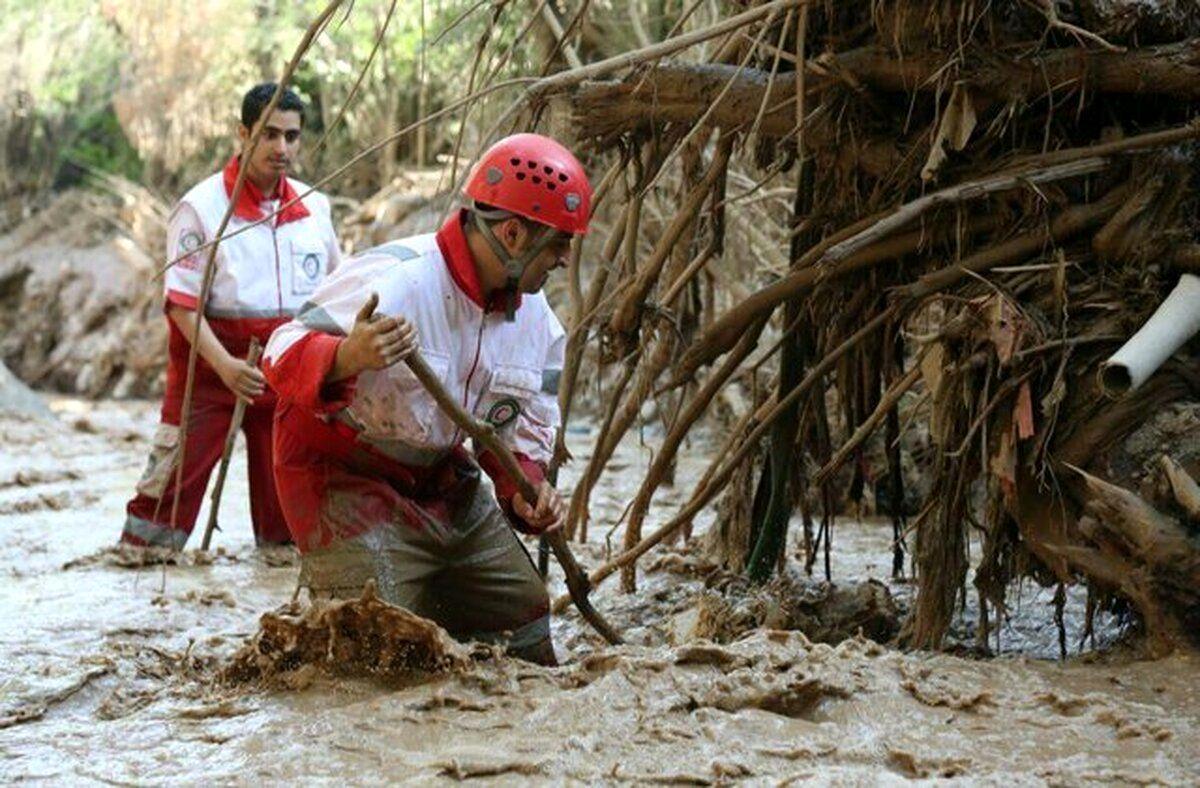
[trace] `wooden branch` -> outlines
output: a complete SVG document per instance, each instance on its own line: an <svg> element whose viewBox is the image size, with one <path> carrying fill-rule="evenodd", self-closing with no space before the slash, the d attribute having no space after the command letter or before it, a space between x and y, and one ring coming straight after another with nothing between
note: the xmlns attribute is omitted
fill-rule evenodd
<svg viewBox="0 0 1200 788"><path fill-rule="evenodd" d="M550 3L542 3L539 8L542 20L555 41L561 48L568 63L571 68L583 68L583 63L574 46L565 40L565 32L558 18L556 10L550 7Z"/></svg>
<svg viewBox="0 0 1200 788"><path fill-rule="evenodd" d="M1073 47L1047 50L1027 57L1003 58L991 52L968 51L958 67L958 79L1004 100L1029 100L1043 96L1051 89L1079 87L1091 94L1163 95L1187 100L1200 98L1200 38L1192 38L1176 43L1117 52ZM933 51L906 53L901 58L885 48L873 45L842 53L827 59L832 72L844 72L859 82L879 90L903 92L932 91L938 88L937 75L953 60L960 57L957 53Z"/></svg>
<svg viewBox="0 0 1200 788"><path fill-rule="evenodd" d="M220 530L218 524L218 516L223 490L234 445L241 428L247 403L245 399L239 397L236 401L224 444L217 475L210 496L210 505L209 514L200 549L202 551L208 551L215 530ZM251 366L257 366L262 353L262 347L257 337L252 337L246 361Z"/></svg>
<svg viewBox="0 0 1200 788"><path fill-rule="evenodd" d="M1176 461L1168 455L1164 454L1159 457L1159 465L1160 471L1167 481L1175 500L1193 522L1200 522L1200 487L1187 471Z"/></svg>
<svg viewBox="0 0 1200 788"><path fill-rule="evenodd" d="M924 245L937 245L952 240L960 230L952 226L942 226L929 230L919 230L895 236L866 248L835 264L823 268L813 265L829 247L878 221L878 215L860 221L830 236L805 253L793 272L756 292L714 321L692 345L678 365L669 387L678 386L690 379L701 366L705 366L732 348L753 322L770 314L782 303L823 282L829 282L876 265L896 260L919 249ZM968 236L992 231L1001 225L1002 216L987 215L969 220L961 231Z"/></svg>
<svg viewBox="0 0 1200 788"><path fill-rule="evenodd" d="M659 59L708 40L720 37L773 15L780 10L802 4L808 0L771 0L713 25L639 49L624 53L593 63L563 71L539 80L529 90L530 97L554 93L578 84L637 64Z"/></svg>
<svg viewBox="0 0 1200 788"><path fill-rule="evenodd" d="M765 321L759 321L742 339L720 368L714 371L679 414L656 454L631 504L624 536L624 550L628 552L636 549L642 537L642 525L655 493L665 477L681 446L693 426L707 410L713 399L734 375L744 360L756 347ZM634 566L635 558L621 568Z"/></svg>
<svg viewBox="0 0 1200 788"><path fill-rule="evenodd" d="M626 289L609 322L609 329L615 334L630 334L638 323L643 304L651 289L658 280L667 257L689 226L697 220L701 206L722 175L732 152L734 137L730 135L722 139L712 160L702 179L687 194L670 224L658 240L650 256L638 269L636 277Z"/></svg>
<svg viewBox="0 0 1200 788"><path fill-rule="evenodd" d="M590 509L589 504L591 490L599 479L604 467L611 455L611 451L606 451L606 446L611 442L614 448L616 441L610 441L613 423L617 416L624 392L633 378L638 366L636 360L630 359L625 362L620 376L613 390L598 432L599 442L593 449L592 456L573 492L570 502L565 527L567 537L586 543Z"/></svg>
<svg viewBox="0 0 1200 788"><path fill-rule="evenodd" d="M1182 272L1200 273L1200 244L1190 244L1176 249L1170 257L1167 264L1171 267Z"/></svg>
<svg viewBox="0 0 1200 788"><path fill-rule="evenodd" d="M610 138L643 126L667 123L693 124L710 111L709 122L724 129L747 128L761 106L766 106L757 130L768 138L790 135L796 131L794 83L771 79L769 71L716 64L692 65L662 64L622 81L576 81L576 86L546 86L553 113L581 139ZM1185 100L1200 99L1200 39L1194 38L1178 43L1117 53L1075 48L1054 49L1028 58L1008 59L989 53L968 52L958 69L958 79L980 92L1004 101L1031 100L1045 95L1049 88L1079 87L1091 94L1165 95ZM848 80L853 84L893 92L935 91L947 64L959 57L958 53L933 51L909 53L900 58L884 48L872 46L806 61L806 93L816 92ZM809 144L818 147L837 142L814 128Z"/></svg>
<svg viewBox="0 0 1200 788"><path fill-rule="evenodd" d="M1098 226L1118 210L1128 193L1128 186L1122 186L1112 190L1101 199L1093 203L1073 206L1062 211L1048 225L1023 233L1008 241L976 253L958 263L932 272L898 291L902 296L915 299L922 298L950 287L973 273L978 274L1000 265L1009 264L1027 257L1092 227Z"/></svg>
<svg viewBox="0 0 1200 788"><path fill-rule="evenodd" d="M856 429L854 433L835 453L816 474L811 483L815 486L823 485L867 439L876 430L903 395L921 379L922 371L919 360L925 354L922 352L918 358L912 362L910 370L890 387L870 416Z"/></svg>
<svg viewBox="0 0 1200 788"><path fill-rule="evenodd" d="M994 175L960 184L926 195L903 205L890 215L852 237L828 249L819 261L821 263L838 261L905 226L939 206L955 204L977 199L994 193L1096 173L1106 169L1109 163L1106 158L1091 158L1047 167Z"/></svg>
<svg viewBox="0 0 1200 788"><path fill-rule="evenodd" d="M1089 158L1100 158L1171 146L1200 136L1200 117L1185 124L1177 126L1087 146L1064 149L1018 158L1005 167L1006 171L1017 171L1029 167L1046 167Z"/></svg>
<svg viewBox="0 0 1200 788"><path fill-rule="evenodd" d="M529 481L511 451L498 439L491 426L475 419L447 392L437 375L426 363L418 352L413 352L404 361L443 411L458 427L491 452L500 462L504 470L517 484L521 496L533 506L538 499L537 491ZM619 634L591 604L588 598L591 586L586 573L582 570L568 546L561 529L545 535L549 544L563 569L570 597L584 618L611 644L619 644L623 642Z"/></svg>
<svg viewBox="0 0 1200 788"><path fill-rule="evenodd" d="M769 412L738 444L736 451L723 451L714 459L705 475L707 481L698 487L689 501L677 515L629 550L598 568L589 577L591 583L596 584L639 557L691 521L731 479L734 472L756 446L766 429L770 426L815 386L847 353L900 314L899 305L891 305L823 357L794 389L774 404ZM566 604L565 597L555 601L555 610Z"/></svg>

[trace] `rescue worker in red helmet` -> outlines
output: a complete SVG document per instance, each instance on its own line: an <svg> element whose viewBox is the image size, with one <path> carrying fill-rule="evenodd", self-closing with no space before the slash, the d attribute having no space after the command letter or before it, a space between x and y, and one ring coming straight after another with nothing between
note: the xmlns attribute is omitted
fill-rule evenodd
<svg viewBox="0 0 1200 788"><path fill-rule="evenodd" d="M237 398L248 401L241 427L246 439L252 527L258 544L286 543L291 539L275 491L272 455L275 398L259 369L245 361L252 338L264 343L274 329L290 320L341 256L330 218L330 202L321 192L309 192L309 186L286 175L299 152L305 105L293 91L285 89L270 116L263 114L277 88L273 82L254 86L243 97L238 135L244 148L257 125L264 128L252 156L247 150L230 158L226 166L189 190L174 209L169 220L167 259L177 261L165 274L164 298L169 328L167 379L160 420L147 467L128 505L120 542L131 545L182 548L193 528L211 471L221 456ZM180 423L191 341L199 322L197 359L178 510L174 515L176 470L179 461ZM227 211L241 167L247 172L223 240L217 246L214 280L206 304L198 303L208 249Z"/></svg>
<svg viewBox="0 0 1200 788"><path fill-rule="evenodd" d="M276 419L275 474L287 523L302 556L301 581L315 597L354 597L373 579L382 597L442 624L454 637L504 643L511 654L547 665L556 662L550 636L548 595L530 557L509 526L533 534L560 527L565 506L545 477L560 420L556 390L563 363L566 334L540 290L552 270L564 266L573 236L587 232L592 191L583 168L567 149L543 135L517 134L490 147L469 175L464 191L466 205L434 233L386 243L348 260L320 287L294 321L276 330L266 348L264 372L281 399ZM525 501L492 455L468 451L463 436L401 360L416 348L466 409L493 426L539 490L537 501Z"/></svg>

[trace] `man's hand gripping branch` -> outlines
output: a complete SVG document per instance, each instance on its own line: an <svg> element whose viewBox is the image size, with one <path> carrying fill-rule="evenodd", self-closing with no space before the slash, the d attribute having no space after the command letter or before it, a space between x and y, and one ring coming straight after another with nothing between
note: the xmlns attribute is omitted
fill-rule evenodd
<svg viewBox="0 0 1200 788"><path fill-rule="evenodd" d="M336 382L356 375L366 370L379 370L384 369L406 358L418 348L416 329L407 319L374 314L379 301L378 293L372 293L357 315L351 331L338 347L334 363L326 379L329 382Z"/></svg>

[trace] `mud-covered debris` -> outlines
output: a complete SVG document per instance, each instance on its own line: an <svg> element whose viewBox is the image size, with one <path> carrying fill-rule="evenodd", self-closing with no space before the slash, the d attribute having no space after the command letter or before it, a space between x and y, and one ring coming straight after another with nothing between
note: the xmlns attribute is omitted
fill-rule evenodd
<svg viewBox="0 0 1200 788"><path fill-rule="evenodd" d="M253 713L253 708L231 699L226 699L194 707L184 708L174 713L178 718L197 720L216 718L230 718Z"/></svg>
<svg viewBox="0 0 1200 788"><path fill-rule="evenodd" d="M459 780L463 780L510 775L534 776L543 773L544 767L542 763L520 760L490 761L471 761L456 759L446 761L435 764L441 775Z"/></svg>
<svg viewBox="0 0 1200 788"><path fill-rule="evenodd" d="M856 676L841 669L841 659L826 659L823 652L842 653L825 645L814 646L800 633L771 633L760 631L745 639L726 646L707 644L690 645L675 649L675 665L688 671L686 680L677 678L674 685L685 694L686 706L692 709L706 707L732 713L745 709L758 709L793 718L808 718L826 699L847 699L865 687ZM858 648L857 641L851 641L851 650Z"/></svg>
<svg viewBox="0 0 1200 788"><path fill-rule="evenodd" d="M1173 735L1170 729L1141 720L1134 719L1128 715L1110 708L1104 708L1097 712L1094 719L1097 723L1111 727L1114 731L1117 739L1122 740L1146 737L1161 742L1170 739Z"/></svg>
<svg viewBox="0 0 1200 788"><path fill-rule="evenodd" d="M42 511L61 511L74 508L81 508L89 505L97 500L95 493L72 491L50 492L39 492L29 496L0 504L0 516L5 516L17 514L25 514Z"/></svg>
<svg viewBox="0 0 1200 788"><path fill-rule="evenodd" d="M203 606L209 606L220 605L231 608L236 607L236 599L232 592L225 589L218 589L198 590L194 589L186 591L176 599L182 602L197 603Z"/></svg>
<svg viewBox="0 0 1200 788"><path fill-rule="evenodd" d="M0 478L0 489L5 489L11 487L28 487L65 481L77 481L84 477L79 471L72 469L59 469L22 469L7 478Z"/></svg>
<svg viewBox="0 0 1200 788"><path fill-rule="evenodd" d="M0 237L0 348L0 356L17 377L41 388L72 392L87 396L114 395L119 397L155 395L162 390L167 324L162 318L162 284L154 274L164 246L168 206L147 191L136 187L138 198L128 201L93 190L72 190L61 193L45 208Z"/></svg>
<svg viewBox="0 0 1200 788"><path fill-rule="evenodd" d="M165 564L173 566L207 566L218 562L235 563L240 560L237 555L228 552L220 546L213 551L189 550L177 550L165 547L146 547L122 544L102 548L94 553L65 562L62 568L66 570L96 566L130 568L140 568L158 566Z"/></svg>
<svg viewBox="0 0 1200 788"><path fill-rule="evenodd" d="M851 687L808 674L801 670L789 670L780 674L771 674L756 666L737 670L713 682L708 686L691 695L691 702L697 707L710 707L733 713L744 709L755 708L793 718L808 718L825 699L843 699L851 696Z"/></svg>
<svg viewBox="0 0 1200 788"><path fill-rule="evenodd" d="M1048 691L1034 696L1034 700L1049 707L1058 714L1069 717L1075 717L1080 715L1093 703L1093 699L1086 697L1061 695L1053 691Z"/></svg>
<svg viewBox="0 0 1200 788"><path fill-rule="evenodd" d="M860 634L874 642L888 642L899 629L899 611L887 587L876 580L867 581L834 585L824 584L812 594L796 596L785 600L786 616L784 628L802 631L814 642L837 643Z"/></svg>
<svg viewBox="0 0 1200 788"><path fill-rule="evenodd" d="M414 673L441 672L466 667L469 663L468 652L435 623L381 600L370 582L359 599L314 602L310 607L294 603L261 616L259 632L236 653L221 674L226 681L241 682L280 677L283 684L290 684L287 675L310 665L341 675L366 675L386 677L410 676Z"/></svg>
<svg viewBox="0 0 1200 788"><path fill-rule="evenodd" d="M888 642L899 629L900 612L886 586L874 580L841 584L816 583L792 576L784 576L763 587L733 583L721 592L710 590L700 593L693 606L677 615L672 622L672 635L675 643L703 640L727 643L757 628L798 631L814 642L836 644L860 634L875 642Z"/></svg>
<svg viewBox="0 0 1200 788"><path fill-rule="evenodd" d="M454 693L438 690L428 697L416 702L409 704L409 708L415 711L429 711L441 709L449 709L468 712L485 712L494 708L495 704L489 700L477 699Z"/></svg>
<svg viewBox="0 0 1200 788"><path fill-rule="evenodd" d="M931 668L925 667L914 671L901 668L902 679L900 686L922 704L933 707L942 707L965 711L976 711L983 707L994 705L995 701L993 693L987 688L959 686L950 676L934 672Z"/></svg>
<svg viewBox="0 0 1200 788"><path fill-rule="evenodd" d="M907 777L914 779L928 778L932 777L949 778L964 775L971 764L970 758L922 758L907 751L893 748L889 749L887 762L889 767Z"/></svg>
<svg viewBox="0 0 1200 788"><path fill-rule="evenodd" d="M676 650L675 655L675 664L679 665L694 664L705 664L718 666L724 668L730 666L742 667L750 663L749 659L730 650L717 645L703 644L686 645Z"/></svg>

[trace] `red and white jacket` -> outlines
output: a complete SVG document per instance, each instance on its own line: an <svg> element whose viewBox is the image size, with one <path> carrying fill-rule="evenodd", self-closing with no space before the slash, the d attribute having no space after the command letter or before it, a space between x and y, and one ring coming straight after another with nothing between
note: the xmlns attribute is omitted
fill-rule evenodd
<svg viewBox="0 0 1200 788"><path fill-rule="evenodd" d="M220 241L214 262L216 269L211 290L203 311L217 337L232 355L245 357L252 336L265 343L273 330L293 317L331 271L337 267L341 255L331 221L329 199L315 191L273 218ZM197 184L181 199L170 217L167 242L168 261L183 257L168 269L164 278L165 303L196 310L209 249L200 247L215 237L228 207L240 164L235 156L224 169ZM269 215L310 187L299 181L283 177L275 193L267 197L249 181L245 182L224 235L229 235ZM171 321L167 395L182 387L180 355L185 369L189 343ZM234 401L211 368L199 358L196 394Z"/></svg>
<svg viewBox="0 0 1200 788"><path fill-rule="evenodd" d="M543 479L560 421L557 393L567 336L543 294L523 295L511 323L506 320L502 301L486 303L464 233L462 213L451 218L438 232L390 242L348 260L320 286L294 320L276 329L266 348L263 368L281 400L276 422L276 476L282 500L288 501L287 487L298 495L323 483L316 475L303 484L304 464L337 455L360 465L368 455L378 461L370 472L417 482L460 449L465 438L403 363L331 385L323 383L341 341L352 329L356 315L373 292L380 296L376 313L407 318L416 328L421 355L468 412L493 425L535 483ZM505 505L516 489L486 453L478 459L495 483L497 495ZM302 550L308 545L290 516L289 523ZM319 509L322 501L313 499L308 505Z"/></svg>

